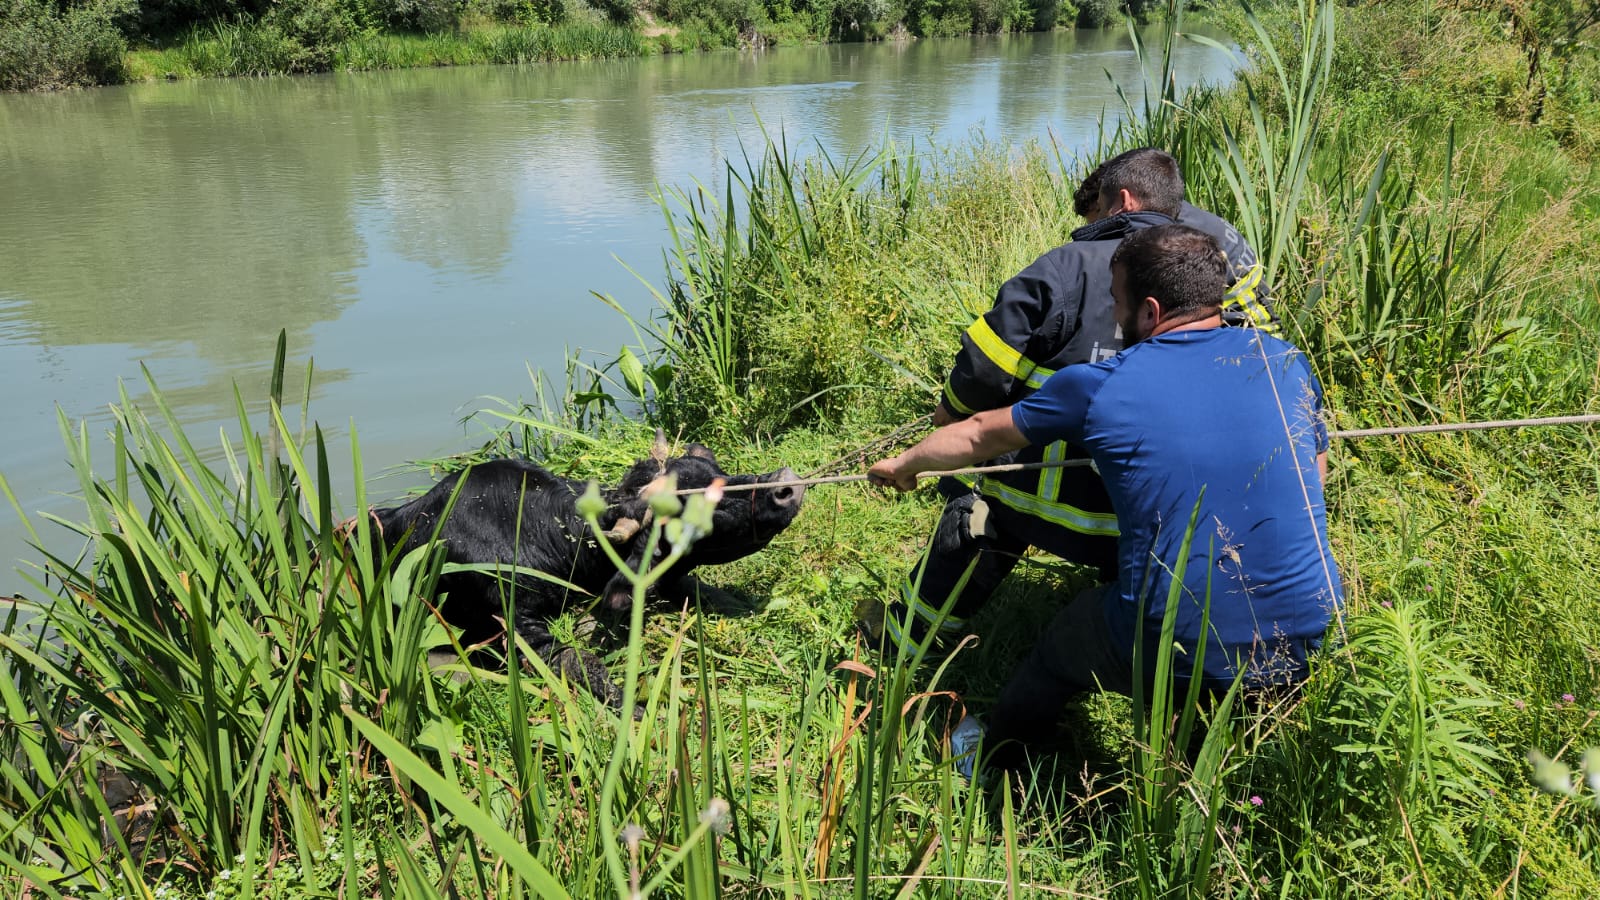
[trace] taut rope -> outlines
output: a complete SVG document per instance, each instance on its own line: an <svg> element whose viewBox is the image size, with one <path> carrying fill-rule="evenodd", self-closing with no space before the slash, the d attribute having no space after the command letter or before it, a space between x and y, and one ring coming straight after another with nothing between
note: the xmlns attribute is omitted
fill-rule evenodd
<svg viewBox="0 0 1600 900"><path fill-rule="evenodd" d="M1461 423L1450 423L1365 429L1336 430L1328 432L1330 439L1348 439L1430 433L1477 431L1510 428L1600 423L1600 413L1551 417L1496 420ZM1058 461L972 467L943 471L920 472L918 479L974 474L978 475L1057 468L1091 466L1089 458ZM722 487L724 492L858 482L869 480L865 473L835 475L753 484ZM708 488L677 490L678 496L704 493ZM881 438L866 446L874 448L884 443L887 438ZM900 437L905 430L904 426L886 437ZM840 459L851 459L861 454L862 449ZM909 424L921 425L925 417Z"/></svg>

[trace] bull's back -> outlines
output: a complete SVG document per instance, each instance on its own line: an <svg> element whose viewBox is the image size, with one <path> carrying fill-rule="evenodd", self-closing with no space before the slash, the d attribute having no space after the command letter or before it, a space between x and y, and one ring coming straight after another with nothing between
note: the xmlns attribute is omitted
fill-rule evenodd
<svg viewBox="0 0 1600 900"><path fill-rule="evenodd" d="M543 544L544 531L564 528L572 517L576 493L572 484L527 461L495 458L444 477L425 494L401 506L374 511L387 542L392 544L403 536L406 550L425 544L436 532L450 547L453 562L535 562L518 550L519 536ZM440 524L448 509L449 517Z"/></svg>

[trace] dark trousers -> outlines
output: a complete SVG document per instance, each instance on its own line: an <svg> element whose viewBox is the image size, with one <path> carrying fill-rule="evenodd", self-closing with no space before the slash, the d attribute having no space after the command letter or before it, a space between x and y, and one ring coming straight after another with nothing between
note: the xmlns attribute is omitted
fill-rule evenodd
<svg viewBox="0 0 1600 900"><path fill-rule="evenodd" d="M1029 547L1027 542L1013 537L972 533L972 519L978 495L969 492L947 501L930 545L901 586L899 601L891 606L886 621L888 636L899 645L921 643L930 628L937 626L944 635L964 633L967 619L983 606Z"/></svg>
<svg viewBox="0 0 1600 900"><path fill-rule="evenodd" d="M1013 672L990 711L984 743L987 765L997 768L1019 768L1026 760L1027 747L1051 740L1066 704L1078 696L1097 690L1133 696L1135 675L1132 645L1114 639L1105 616L1108 595L1116 595L1119 585L1112 583L1083 590L1055 616L1031 651ZM1238 697L1239 707L1259 710L1292 695L1310 672L1302 665L1267 678L1247 674ZM1231 688L1231 684L1202 678L1196 701L1200 712L1214 709ZM1146 701L1154 695L1157 647L1148 643L1142 678ZM1186 702L1193 684L1189 678L1174 677L1171 689L1176 706ZM1189 751L1194 752L1205 731L1196 730Z"/></svg>
<svg viewBox="0 0 1600 900"><path fill-rule="evenodd" d="M968 620L982 609L1030 546L1038 546L1070 562L1097 567L1108 581L1115 573L1115 539L1076 534L1019 514L983 497L951 478L939 484L948 499L929 547L901 585L899 601L890 607L885 623L892 642L903 645L920 643L935 624L943 635L964 634Z"/></svg>
<svg viewBox="0 0 1600 900"><path fill-rule="evenodd" d="M1015 746L1038 743L1052 736L1064 706L1076 696L1099 689L1127 695L1133 693L1131 647L1119 647L1112 638L1104 613L1104 594L1118 589L1115 583L1085 589L1057 614L1026 658L1019 664L1002 690L990 714L985 745L1007 757L1021 749Z"/></svg>

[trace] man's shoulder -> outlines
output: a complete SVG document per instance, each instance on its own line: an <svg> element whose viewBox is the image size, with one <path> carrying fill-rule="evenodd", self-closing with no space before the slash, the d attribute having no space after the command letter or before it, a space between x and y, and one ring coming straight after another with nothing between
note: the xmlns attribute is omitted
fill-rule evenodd
<svg viewBox="0 0 1600 900"><path fill-rule="evenodd" d="M1120 241L1122 234L1118 234L1112 238L1084 239L1074 239L1053 248L1042 255L1041 259L1053 257L1078 260L1111 256Z"/></svg>
<svg viewBox="0 0 1600 900"><path fill-rule="evenodd" d="M1238 229L1225 219L1213 213L1185 201L1180 208L1177 222L1209 234L1218 241L1224 251L1243 242L1243 238Z"/></svg>
<svg viewBox="0 0 1600 900"><path fill-rule="evenodd" d="M1196 331L1180 331L1131 345L1106 363L1115 363L1109 372L1119 368L1141 371L1152 366L1161 368L1226 365L1233 369L1254 359L1261 362L1290 361L1305 362L1305 354L1292 344L1256 329L1220 326Z"/></svg>
<svg viewBox="0 0 1600 900"><path fill-rule="evenodd" d="M1310 365L1308 355L1296 345L1275 335L1269 334L1253 328L1229 328L1229 332L1240 332L1234 339L1250 342L1252 346L1260 347L1263 358L1270 360L1278 360L1304 367L1309 373Z"/></svg>
<svg viewBox="0 0 1600 900"><path fill-rule="evenodd" d="M1211 212L1184 201L1181 205L1177 219L1179 223L1207 231L1209 227L1232 227L1225 219Z"/></svg>
<svg viewBox="0 0 1600 900"><path fill-rule="evenodd" d="M1047 273L1056 277L1088 269L1098 269L1109 265L1109 260L1116 247L1116 241L1081 241L1073 240L1055 247L1041 255L1022 273L1036 276Z"/></svg>

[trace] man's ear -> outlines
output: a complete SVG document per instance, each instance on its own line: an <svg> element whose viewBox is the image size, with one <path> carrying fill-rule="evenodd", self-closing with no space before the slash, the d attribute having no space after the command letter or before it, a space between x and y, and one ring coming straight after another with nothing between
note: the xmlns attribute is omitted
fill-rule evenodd
<svg viewBox="0 0 1600 900"><path fill-rule="evenodd" d="M1109 198L1109 205L1106 197L1102 196L1102 208L1105 217L1127 212L1133 212L1142 210L1142 205L1136 197L1126 188L1120 190Z"/></svg>
<svg viewBox="0 0 1600 900"><path fill-rule="evenodd" d="M1141 317L1152 325L1159 324L1165 317L1166 313L1159 300L1153 297L1145 297L1140 302L1139 313Z"/></svg>

